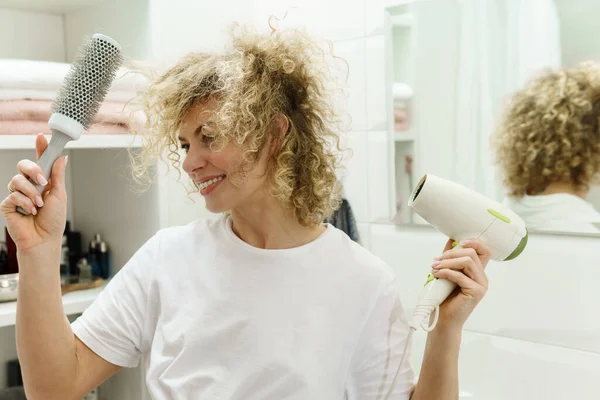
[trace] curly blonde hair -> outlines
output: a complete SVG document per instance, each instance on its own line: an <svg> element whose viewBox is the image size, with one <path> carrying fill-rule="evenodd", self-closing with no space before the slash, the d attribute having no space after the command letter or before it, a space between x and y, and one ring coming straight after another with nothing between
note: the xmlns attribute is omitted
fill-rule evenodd
<svg viewBox="0 0 600 400"><path fill-rule="evenodd" d="M344 115L336 110L332 95L338 92L332 72L333 64L328 59L326 49L300 29L273 30L269 33L261 34L235 24L230 30L230 49L222 53L190 53L163 74L153 79L141 100L146 122L142 130L144 144L140 152L133 157L134 178L147 181L148 172L165 153L172 166L179 170L181 159L179 152L178 132L185 116L191 107L210 97L217 99L218 108L211 120L216 136L211 146L214 151L218 151L231 141L242 148L245 167L254 166L272 138L280 144L269 165L270 193L286 207L291 208L302 225L311 226L320 223L339 207L341 201L336 172L340 168L341 156L340 134L346 129ZM283 137L273 138L277 116L284 116L290 127ZM331 60L342 60L331 53Z"/></svg>
<svg viewBox="0 0 600 400"><path fill-rule="evenodd" d="M513 96L497 130L492 137L492 143L496 152L496 162L500 165L505 183L511 196L521 197L527 194L538 194L544 191L549 184L557 182L573 184L576 190L588 190L600 171L600 66L595 63L587 62L565 70L544 70Z"/></svg>

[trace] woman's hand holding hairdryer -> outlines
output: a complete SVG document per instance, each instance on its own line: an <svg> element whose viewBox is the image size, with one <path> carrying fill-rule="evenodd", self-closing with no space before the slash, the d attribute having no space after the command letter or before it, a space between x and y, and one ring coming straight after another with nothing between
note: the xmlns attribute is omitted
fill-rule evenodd
<svg viewBox="0 0 600 400"><path fill-rule="evenodd" d="M459 285L454 292L450 294L440 306L437 329L461 330L470 315L487 291L488 285L488 280L484 270L492 255L491 249L478 239L463 241L459 247L453 247L454 240L450 239L446 244L443 254L435 259L432 265L432 274L437 278L446 279Z"/></svg>
<svg viewBox="0 0 600 400"><path fill-rule="evenodd" d="M8 186L11 192L0 204L0 210L5 217L8 231L20 252L36 249L41 245L48 243L59 250L66 223L67 197L65 187L65 181L66 157L61 157L54 163L51 174L52 179L42 176L42 170L37 163L30 160L21 160L17 166L19 173L13 177ZM38 161L49 144L43 135L39 134L36 139L36 154ZM34 184L30 182L30 178L38 184L46 186L40 194ZM25 216L16 211L18 205L31 214Z"/></svg>

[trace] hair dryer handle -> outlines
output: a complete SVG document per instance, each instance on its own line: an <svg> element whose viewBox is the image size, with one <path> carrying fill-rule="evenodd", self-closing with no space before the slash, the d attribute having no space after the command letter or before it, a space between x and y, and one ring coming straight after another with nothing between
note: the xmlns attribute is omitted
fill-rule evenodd
<svg viewBox="0 0 600 400"><path fill-rule="evenodd" d="M456 288L457 284L446 279L433 278L433 275L430 275L422 292L414 311L410 323L410 327L416 330L420 326L423 324L426 319L453 291ZM432 330L437 322L437 314L436 319L432 327L424 330L428 331Z"/></svg>

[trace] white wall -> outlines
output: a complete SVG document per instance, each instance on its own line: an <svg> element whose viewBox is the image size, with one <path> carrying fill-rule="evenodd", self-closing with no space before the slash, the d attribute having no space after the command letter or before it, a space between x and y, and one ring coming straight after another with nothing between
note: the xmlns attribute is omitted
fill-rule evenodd
<svg viewBox="0 0 600 400"><path fill-rule="evenodd" d="M252 1L232 1L208 2L188 0L153 0L151 4L149 17L151 29L152 56L171 61L190 51L203 51L211 49L221 48L225 42L227 26L234 21L242 22L251 20Z"/></svg>
<svg viewBox="0 0 600 400"><path fill-rule="evenodd" d="M83 8L64 14L67 55L67 60L72 61L81 43L84 36L90 36L97 32L116 38L123 47L124 56L139 59L145 59L149 56L150 46L148 34L149 25L148 0L129 0L125 1L107 0L98 5Z"/></svg>
<svg viewBox="0 0 600 400"><path fill-rule="evenodd" d="M429 173L450 179L456 176L452 168L462 154L461 149L455 149L456 109L460 26L459 3L453 0L438 0L436 1L422 1L415 7L416 17L415 29L417 37L415 67L415 115L418 147L415 156L416 169L414 175L415 182L425 173Z"/></svg>
<svg viewBox="0 0 600 400"><path fill-rule="evenodd" d="M571 66L582 61L593 60L597 61L600 60L600 44L597 39L600 28L600 24L598 17L600 10L600 3L595 0L580 0L576 1L568 0L555 0L559 15L561 27L560 26L561 33L562 61L565 66Z"/></svg>
<svg viewBox="0 0 600 400"><path fill-rule="evenodd" d="M63 35L63 16L57 15L33 12L18 11L0 8L0 58L8 58L51 61L57 61L61 62L65 60L65 45Z"/></svg>

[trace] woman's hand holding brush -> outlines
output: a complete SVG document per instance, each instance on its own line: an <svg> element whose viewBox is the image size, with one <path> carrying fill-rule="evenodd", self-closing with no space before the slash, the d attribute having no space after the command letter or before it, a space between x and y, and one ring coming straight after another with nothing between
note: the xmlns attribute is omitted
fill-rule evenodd
<svg viewBox="0 0 600 400"><path fill-rule="evenodd" d="M67 197L65 186L65 171L68 157L59 157L52 167L51 178L44 176L41 168L37 163L30 160L22 160L17 164L18 174L14 176L8 185L10 193L0 204L0 210L5 217L8 231L15 243L19 252L34 251L44 244L49 244L59 250L66 223ZM36 136L36 158L38 161L48 145L46 138L41 133ZM23 215L16 210L19 205L30 215ZM36 184L45 186L42 192L37 192Z"/></svg>

